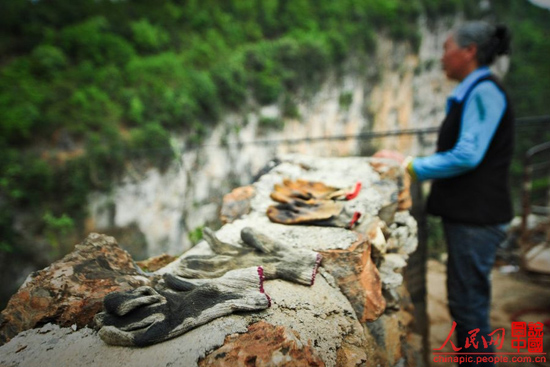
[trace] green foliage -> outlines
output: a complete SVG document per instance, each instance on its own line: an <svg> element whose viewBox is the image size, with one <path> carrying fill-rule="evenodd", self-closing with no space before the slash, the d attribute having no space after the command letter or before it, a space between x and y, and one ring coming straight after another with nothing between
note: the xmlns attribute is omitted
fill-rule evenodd
<svg viewBox="0 0 550 367"><path fill-rule="evenodd" d="M71 232L75 230L75 224L72 218L64 214L58 217L57 217L48 211L43 215L42 219L44 226L44 234L52 248L54 257L58 257L64 254L67 250L62 246L66 245L64 240Z"/></svg>
<svg viewBox="0 0 550 367"><path fill-rule="evenodd" d="M420 0L420 5L429 19L434 20L446 15L454 15L461 12L469 18L472 19L479 19L483 14L480 6L480 2L476 0L447 0L443 1L435 0ZM500 2L491 2L491 6Z"/></svg>
<svg viewBox="0 0 550 367"><path fill-rule="evenodd" d="M239 107L244 103L247 89L247 79L246 72L241 59L236 57L228 61L216 64L211 71L212 81L217 88L218 93L218 97L221 103L231 107Z"/></svg>
<svg viewBox="0 0 550 367"><path fill-rule="evenodd" d="M193 246L197 244L202 240L203 236L203 232L204 226L200 226L188 232L188 238L191 242Z"/></svg>
<svg viewBox="0 0 550 367"><path fill-rule="evenodd" d="M280 103L283 117L300 118L295 99L297 92L314 90L328 73L352 56L365 65L375 46L378 32L409 43L415 50L420 44L416 20L422 12L432 21L441 15L462 12L469 18L480 15L478 1L394 0L222 0L97 1L89 0L74 2L59 0L40 1L12 0L3 5L0 20L0 148L3 154L0 164L0 203L9 209L29 209L44 226L42 233L66 213L78 229L86 213L87 196L91 190L108 190L124 169L125 159L140 159L161 167L172 159L169 138L171 132L184 133L189 143L201 144L210 128L228 108L246 109L249 100L262 104ZM512 27L515 52L506 82L519 116L548 113L550 67L545 52L550 49L548 12L536 9L526 1L501 0L491 2L494 17ZM0 216L0 228L5 235L0 240L0 252L12 248L18 240L11 231L12 216ZM58 148L55 138L61 130L67 132L74 145L68 159L55 160ZM280 128L283 119L260 118L259 125L265 129ZM351 95L342 94L340 102L343 109L350 105ZM61 216L42 218L45 206ZM527 140L518 142L518 146L528 146Z"/></svg>
<svg viewBox="0 0 550 367"><path fill-rule="evenodd" d="M127 65L125 71L126 78L135 87L127 89L127 104L134 103L132 110L127 109L127 116L134 122L150 121L158 121L164 126L170 128L190 128L193 120L200 116L215 117L219 112L219 102L217 96L216 86L207 72L189 70L182 57L172 52L168 52L151 56L136 58ZM148 103L142 103L143 109L136 106L137 100Z"/></svg>
<svg viewBox="0 0 550 367"><path fill-rule="evenodd" d="M190 37L187 42L189 43L188 50L185 54L187 62L192 65L200 69L207 67L210 67L220 61L220 56L229 54L231 52L222 34L216 30L210 29L203 35L194 35Z"/></svg>
<svg viewBox="0 0 550 367"><path fill-rule="evenodd" d="M510 57L510 68L504 80L504 84L513 103L516 116L521 117L526 116L549 115L548 102L550 98L550 64L547 60L547 55L550 48L550 12L534 6L528 2L519 2L508 0L503 0L494 3L494 11L498 16L496 21L507 25L512 30L512 53ZM517 130L516 134L515 151L511 169L512 183L512 189L514 193L516 214L522 212L520 201L524 164L524 155L528 149L535 145L550 141L550 132L547 126L541 125Z"/></svg>
<svg viewBox="0 0 550 367"><path fill-rule="evenodd" d="M188 143L190 144L190 148L193 148L198 146L202 144L207 134L208 130L206 126L202 123L198 121L194 121L192 125L192 134L189 135L187 139Z"/></svg>
<svg viewBox="0 0 550 367"><path fill-rule="evenodd" d="M282 113L284 117L295 119L299 119L300 115L297 104L296 103L292 96L288 94L286 94L283 101L282 108Z"/></svg>
<svg viewBox="0 0 550 367"><path fill-rule="evenodd" d="M46 212L43 217L44 224L45 224L47 233L56 234L66 234L71 230L73 230L75 225L73 220L65 214L63 214L59 217L56 217L49 212Z"/></svg>
<svg viewBox="0 0 550 367"><path fill-rule="evenodd" d="M56 171L56 185L54 193L57 198L61 198L60 206L76 220L82 221L85 217L86 213L86 207L82 204L87 202L87 196L92 190L98 188L92 183L90 169L91 162L85 155L77 158L69 160Z"/></svg>
<svg viewBox="0 0 550 367"><path fill-rule="evenodd" d="M275 49L277 60L289 71L285 80L288 86L292 73L298 79L305 83L313 81L315 77L327 71L332 64L333 58L331 46L325 34L317 34L299 32L281 39L276 45Z"/></svg>
<svg viewBox="0 0 550 367"><path fill-rule="evenodd" d="M32 70L37 76L45 78L50 78L66 67L68 62L64 52L60 49L54 46L45 44L47 45L38 45L32 52L31 55Z"/></svg>
<svg viewBox="0 0 550 367"><path fill-rule="evenodd" d="M461 0L448 0L444 1L436 0L423 0L421 1L427 16L432 19L438 18L442 15L451 15L456 13L460 10L460 6Z"/></svg>
<svg viewBox="0 0 550 367"><path fill-rule="evenodd" d="M127 116L130 120L140 124L144 121L143 114L144 116L145 106L139 96L135 95L129 98L129 105L127 111Z"/></svg>
<svg viewBox="0 0 550 367"><path fill-rule="evenodd" d="M153 25L146 19L140 19L139 21L133 22L130 25L134 42L138 49L147 52L158 51L168 44L170 40L169 34L165 30L158 26Z"/></svg>
<svg viewBox="0 0 550 367"><path fill-rule="evenodd" d="M160 124L153 122L149 122L144 127L131 130L131 147L135 149L163 149L169 146L169 132L164 129Z"/></svg>
<svg viewBox="0 0 550 367"><path fill-rule="evenodd" d="M548 87L550 80L550 64L546 60L550 46L550 16L548 11L535 10L531 8L524 9L516 4L510 4L520 17L528 17L533 21L529 22L520 21L512 17L503 18L510 27L513 33L511 62L510 71L505 80L506 85L515 103L516 112L519 116L548 114L548 100L550 100L550 91Z"/></svg>
<svg viewBox="0 0 550 367"><path fill-rule="evenodd" d="M131 129L130 136L129 147L132 153L131 157L145 159L153 164L157 164L163 169L172 157L172 152L167 148L170 148L170 135L168 131L162 127L162 125L157 122L148 122L142 127Z"/></svg>
<svg viewBox="0 0 550 367"><path fill-rule="evenodd" d="M196 102L200 109L202 115L196 116L212 120L213 121L219 117L221 106L218 97L217 87L214 83L210 74L210 73L202 71L197 71L189 74L187 85L192 98Z"/></svg>
<svg viewBox="0 0 550 367"><path fill-rule="evenodd" d="M353 100L353 93L351 92L344 92L340 94L339 99L339 105L342 109L347 110L348 110Z"/></svg>
<svg viewBox="0 0 550 367"><path fill-rule="evenodd" d="M53 187L54 181L54 174L50 166L43 159L38 159L30 154L22 154L15 149L8 148L4 150L4 155L0 165L0 193L8 200L12 203L22 206L33 206L48 198Z"/></svg>
<svg viewBox="0 0 550 367"><path fill-rule="evenodd" d="M0 230L2 234L2 238L0 240L0 253L13 253L15 249L15 239L13 227L13 215L8 209L5 205L0 204Z"/></svg>
<svg viewBox="0 0 550 367"><path fill-rule="evenodd" d="M0 135L5 138L8 142L27 140L31 138L32 131L36 128L39 122L42 105L45 98L46 88L32 75L31 66L31 60L26 57L21 57L0 71Z"/></svg>
<svg viewBox="0 0 550 367"><path fill-rule="evenodd" d="M131 59L135 53L134 49L130 43L120 36L109 31L109 22L104 16L96 16L75 25L68 26L61 31L59 36L61 45L67 54L71 56L76 62L89 61L96 65L102 65L108 63L114 63L119 65L123 65Z"/></svg>
<svg viewBox="0 0 550 367"><path fill-rule="evenodd" d="M12 245L11 245L6 241L0 241L0 253L13 253L14 251L14 249Z"/></svg>
<svg viewBox="0 0 550 367"><path fill-rule="evenodd" d="M245 68L249 73L250 83L256 98L261 104L267 104L275 102L283 89L282 81L279 75L280 70L278 70L274 60L274 50L271 41L264 41L253 45L244 50L244 64Z"/></svg>
<svg viewBox="0 0 550 367"><path fill-rule="evenodd" d="M86 152L87 173L92 186L98 189L106 189L110 187L114 178L118 177L124 168L124 144L121 138L119 131L111 127L106 127L101 131L88 133L85 144Z"/></svg>
<svg viewBox="0 0 550 367"><path fill-rule="evenodd" d="M284 126L284 122L281 118L273 117L269 117L263 116L259 118L259 124L260 128L267 129L280 129Z"/></svg>
<svg viewBox="0 0 550 367"><path fill-rule="evenodd" d="M447 252L445 238L443 230L443 226L440 217L427 216L427 231L428 235L427 240L428 256L437 260L441 260L441 255Z"/></svg>
<svg viewBox="0 0 550 367"><path fill-rule="evenodd" d="M69 101L69 110L73 119L79 119L79 125L69 126L74 132L84 133L89 130L96 131L107 125L113 125L117 123L122 113L121 108L102 90L95 86L91 86L75 90Z"/></svg>
<svg viewBox="0 0 550 367"><path fill-rule="evenodd" d="M525 164L525 155L528 150L534 146L550 141L550 132L546 124L541 124L517 129L514 150L514 155L511 167L511 181L512 195L514 199L515 211L519 215L523 210L521 201L522 199L522 194L524 174ZM534 158L536 159L532 163L537 164L550 160L548 154L542 154ZM548 172L540 171L531 174L534 180L542 173L548 176Z"/></svg>

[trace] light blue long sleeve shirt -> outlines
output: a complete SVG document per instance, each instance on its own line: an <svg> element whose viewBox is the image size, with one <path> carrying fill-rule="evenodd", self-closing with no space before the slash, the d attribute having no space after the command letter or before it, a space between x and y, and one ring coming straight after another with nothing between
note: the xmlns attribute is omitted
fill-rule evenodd
<svg viewBox="0 0 550 367"><path fill-rule="evenodd" d="M477 167L481 162L489 146L507 106L505 95L492 81L483 81L474 87L465 101L459 135L456 145L450 150L425 157L415 158L412 162L412 167L418 180L422 180L453 177L464 173ZM448 99L447 112L449 112L450 102L454 100L462 103L470 87L480 79L490 74L489 67L481 67L469 74L454 90Z"/></svg>

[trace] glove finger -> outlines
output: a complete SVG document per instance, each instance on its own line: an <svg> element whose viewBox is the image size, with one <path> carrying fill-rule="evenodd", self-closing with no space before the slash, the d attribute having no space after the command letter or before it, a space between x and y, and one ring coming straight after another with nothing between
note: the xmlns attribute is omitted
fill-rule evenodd
<svg viewBox="0 0 550 367"><path fill-rule="evenodd" d="M278 206L269 206L266 212L266 214L271 221L276 223L287 224L292 224L296 223L295 216L296 218L296 213L290 210L288 210L281 206L277 205Z"/></svg>
<svg viewBox="0 0 550 367"><path fill-rule="evenodd" d="M270 194L270 198L275 201L281 203L288 203L292 202L293 199L289 195L282 193L278 191L274 191Z"/></svg>
<svg viewBox="0 0 550 367"><path fill-rule="evenodd" d="M106 343L110 345L125 346L134 346L134 333L130 332L123 331L113 326L104 326L99 330L98 334L101 339Z"/></svg>
<svg viewBox="0 0 550 367"><path fill-rule="evenodd" d="M104 307L107 312L119 316L123 316L135 309L144 306L162 302L164 301L164 297L159 294L151 287L141 287L129 292L114 292L107 295L104 300Z"/></svg>
<svg viewBox="0 0 550 367"><path fill-rule="evenodd" d="M299 212L303 209L300 208L306 205L303 204L299 204L304 202L302 202L293 200L293 201L287 203L281 204L276 205L275 207L281 210L287 211L291 213L301 213Z"/></svg>
<svg viewBox="0 0 550 367"><path fill-rule="evenodd" d="M221 277L216 279L212 279L210 284L214 286L220 294L233 295L227 300L232 300L233 304L240 309L260 309L269 307L269 298L265 293L263 288L264 274L263 266L253 266L251 267L232 270Z"/></svg>
<svg viewBox="0 0 550 367"><path fill-rule="evenodd" d="M318 252L302 249L296 249L290 248L284 253L284 257L276 264L276 278L278 278L293 282L310 286L313 285L322 257Z"/></svg>
<svg viewBox="0 0 550 367"><path fill-rule="evenodd" d="M165 273L163 277L165 284L169 289L177 291L184 292L190 291L197 287L196 286L196 285L190 282L169 273Z"/></svg>
<svg viewBox="0 0 550 367"><path fill-rule="evenodd" d="M218 239L214 232L210 228L206 227L203 230L203 237L209 245L214 252L218 254L231 255L239 255L239 248L223 242Z"/></svg>
<svg viewBox="0 0 550 367"><path fill-rule="evenodd" d="M324 198L334 192L338 191L340 189L333 187L329 186L321 182L301 180L297 180L297 184L300 185L301 189L302 190L309 193L313 198L319 199Z"/></svg>
<svg viewBox="0 0 550 367"><path fill-rule="evenodd" d="M358 222L361 217L361 213L350 209L343 205L341 210L338 214L332 215L326 219L314 220L308 223L310 224L320 226L325 226L345 228L350 229L354 227Z"/></svg>
<svg viewBox="0 0 550 367"><path fill-rule="evenodd" d="M294 210L299 211L300 211L304 208L309 210L313 210L326 201L326 200L313 199L307 200L303 200L296 198L290 203L294 208Z"/></svg>
<svg viewBox="0 0 550 367"><path fill-rule="evenodd" d="M105 312L99 315L96 320L98 326L111 326L124 331L132 331L146 328L155 322L159 322L164 320L167 313L169 300L168 298L164 298L162 302L151 304L145 304L138 308L134 308L133 311L121 316ZM169 297L169 292L165 294Z"/></svg>
<svg viewBox="0 0 550 367"><path fill-rule="evenodd" d="M257 232L252 227L246 227L241 230L241 239L247 244L253 247L263 253L268 253L272 252L279 247L275 241L261 233Z"/></svg>
<svg viewBox="0 0 550 367"><path fill-rule="evenodd" d="M158 340L151 340L153 339L150 335L144 338L145 334L150 334L148 330L156 329L165 324L166 315L160 313L155 313L129 323L117 325L106 325L99 330L98 334L104 342L111 345L126 346L143 346L152 344L159 341L165 340L167 338L158 338L158 334L166 335L166 330L162 333L155 333Z"/></svg>
<svg viewBox="0 0 550 367"><path fill-rule="evenodd" d="M100 312L95 315L93 320L96 328L100 328L106 325L105 320L107 316L107 313L105 312Z"/></svg>
<svg viewBox="0 0 550 367"><path fill-rule="evenodd" d="M129 332L134 331L145 329L156 323L164 321L167 316L160 312L156 312L143 317L137 318L131 322L126 323L125 325L121 325L118 327L120 330Z"/></svg>
<svg viewBox="0 0 550 367"><path fill-rule="evenodd" d="M164 297L160 295L154 295L152 296L145 296L137 298L131 299L127 299L123 302L119 304L116 308L112 308L108 312L119 316L123 316L141 307L152 305L157 303L161 303L165 301Z"/></svg>
<svg viewBox="0 0 550 367"><path fill-rule="evenodd" d="M222 276L225 273L230 269L233 268L233 264L239 257L223 255L205 256L190 256L181 260L176 271L176 275L186 278L210 278ZM249 253L252 250L248 250Z"/></svg>
<svg viewBox="0 0 550 367"><path fill-rule="evenodd" d="M200 279L191 279L177 277L181 280L192 284L196 287L192 291L201 291L201 287L211 285L216 286L226 284L235 284L240 283L239 288L244 284L248 284L249 287L251 283L256 284L259 280L260 275L259 274L258 265L249 265L246 267L243 266L225 271L225 273L218 277L212 277ZM249 263L252 262L258 262L262 259L256 256L254 256L243 262Z"/></svg>
<svg viewBox="0 0 550 367"><path fill-rule="evenodd" d="M312 205L298 207L287 204L271 206L267 209L267 216L274 222L286 224L305 224L313 222L326 220L334 216L336 216L343 210L343 203L327 200L318 200Z"/></svg>
<svg viewBox="0 0 550 367"><path fill-rule="evenodd" d="M308 200L314 197L309 193L294 187L285 186L276 184L272 193L276 195L276 197L278 196L292 198L299 198L304 200ZM277 201L279 200L273 199Z"/></svg>

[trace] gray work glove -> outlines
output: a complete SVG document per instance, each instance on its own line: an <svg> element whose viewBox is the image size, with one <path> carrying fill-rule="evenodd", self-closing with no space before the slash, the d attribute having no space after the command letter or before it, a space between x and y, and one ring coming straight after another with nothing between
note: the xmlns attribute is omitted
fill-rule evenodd
<svg viewBox="0 0 550 367"><path fill-rule="evenodd" d="M163 280L153 288L146 286L127 292L114 292L106 296L104 300L105 311L96 315L95 320L101 339L108 344L126 346L145 346L164 341L183 334L189 330L217 318L238 311L250 311L266 309L270 306L270 299L263 291L262 267L252 267L228 272L224 276L213 279L183 279L166 273Z"/></svg>
<svg viewBox="0 0 550 367"><path fill-rule="evenodd" d="M215 254L211 255L193 255L182 259L176 271L177 275L187 278L208 278L220 276L229 270L254 266L262 266L266 279L281 279L305 285L313 285L321 258L320 254L311 250L292 248L274 240L246 226L241 232L242 246L240 247L225 243L219 240L211 229L205 228L202 235Z"/></svg>

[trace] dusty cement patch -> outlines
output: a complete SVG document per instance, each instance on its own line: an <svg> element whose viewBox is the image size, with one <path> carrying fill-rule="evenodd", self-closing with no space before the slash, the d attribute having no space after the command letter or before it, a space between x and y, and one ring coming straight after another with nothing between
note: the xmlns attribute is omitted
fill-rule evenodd
<svg viewBox="0 0 550 367"><path fill-rule="evenodd" d="M30 330L22 333L0 348L0 366L5 367L23 366L28 367L95 366L99 367L126 366L144 367L153 366L195 366L198 358L204 356L207 351L222 344L225 336L221 334L219 330L231 330L231 332L246 332L248 320L237 315L215 320L199 329L195 329L178 338L146 348L138 348L116 347L105 344L92 329L86 328L74 331L70 328L62 328L49 324L41 329Z"/></svg>

